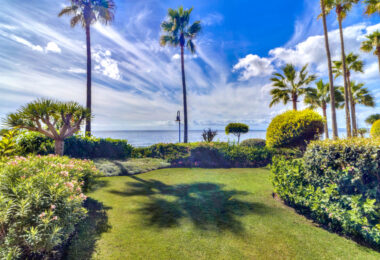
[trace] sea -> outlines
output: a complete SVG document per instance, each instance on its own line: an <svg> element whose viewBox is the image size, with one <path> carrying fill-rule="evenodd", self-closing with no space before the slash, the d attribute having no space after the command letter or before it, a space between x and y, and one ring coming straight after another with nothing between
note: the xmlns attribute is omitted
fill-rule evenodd
<svg viewBox="0 0 380 260"><path fill-rule="evenodd" d="M93 131L93 135L96 137L105 138L121 139L126 140L132 145L136 147L146 147L158 143L179 143L179 135L178 131L172 130L125 130L123 131ZM240 142L246 139L255 138L265 139L266 135L266 130L254 130L250 131L246 134L241 135ZM229 142L237 142L237 138L233 135L226 135L224 130L218 130L216 138L215 136L214 141ZM202 134L204 130L189 130L188 135L189 142L198 142L203 141ZM346 136L344 130L339 130L339 136L342 137ZM183 143L183 130L181 133L181 140ZM330 137L332 134L330 132Z"/></svg>

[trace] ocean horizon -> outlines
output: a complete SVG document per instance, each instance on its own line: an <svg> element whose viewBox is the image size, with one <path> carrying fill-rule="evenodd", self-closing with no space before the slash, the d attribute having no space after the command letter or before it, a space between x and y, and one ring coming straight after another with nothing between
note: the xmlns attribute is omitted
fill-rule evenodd
<svg viewBox="0 0 380 260"><path fill-rule="evenodd" d="M136 147L146 147L158 143L179 143L179 137L178 130L110 130L104 130L102 131L93 131L93 135L96 137L105 138L109 138L126 140L132 145ZM245 134L241 135L240 141L252 138L266 139L266 130L252 130ZM217 135L213 141L230 142L237 142L237 138L233 135L226 135L224 130L218 130ZM202 134L204 130L189 130L189 134L188 139L189 142L198 142L203 141ZM344 137L345 135L345 130L339 130L339 136ZM181 142L183 142L183 131L181 131ZM333 134L329 131L330 136Z"/></svg>

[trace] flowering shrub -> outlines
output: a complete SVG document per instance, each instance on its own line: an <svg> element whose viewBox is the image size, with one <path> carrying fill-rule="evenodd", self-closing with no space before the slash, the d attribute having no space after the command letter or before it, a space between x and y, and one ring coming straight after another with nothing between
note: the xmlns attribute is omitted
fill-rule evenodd
<svg viewBox="0 0 380 260"><path fill-rule="evenodd" d="M92 162L70 159L66 157L46 156L31 156L10 158L0 165L0 259L41 258L53 255L56 248L67 241L68 237L73 233L75 225L86 215L86 211L82 204L86 197L82 192L89 188L97 171Z"/></svg>
<svg viewBox="0 0 380 260"><path fill-rule="evenodd" d="M355 140L349 140L314 142L309 146L303 158L291 160L280 157L275 157L272 166L272 182L274 186L274 191L287 203L330 229L364 241L371 245L380 249L380 227L379 204L380 200L379 193L379 178L380 172L379 163L380 147L378 142L367 140Z"/></svg>

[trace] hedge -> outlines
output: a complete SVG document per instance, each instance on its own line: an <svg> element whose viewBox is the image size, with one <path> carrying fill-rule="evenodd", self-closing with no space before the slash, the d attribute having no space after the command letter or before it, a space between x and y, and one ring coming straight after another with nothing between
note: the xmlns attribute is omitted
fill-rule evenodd
<svg viewBox="0 0 380 260"><path fill-rule="evenodd" d="M308 142L318 139L320 135L324 133L324 121L322 116L312 110L307 109L302 111L288 111L277 116L272 120L267 130L266 141L268 147L275 148L291 148L296 147L305 148Z"/></svg>
<svg viewBox="0 0 380 260"><path fill-rule="evenodd" d="M312 142L309 146L303 158L291 160L280 157L275 157L271 168L272 172L272 182L274 186L274 190L285 202L329 229L352 237L380 250L380 229L379 206L380 198L379 194L380 156L380 144L378 140L364 139L366 140L355 139L351 140Z"/></svg>
<svg viewBox="0 0 380 260"><path fill-rule="evenodd" d="M66 155L75 158L82 158L93 159L97 158L120 159L130 158L133 148L126 140L121 140L106 138L84 137L77 135L65 139L64 155ZM24 155L31 154L36 154L45 155L54 153L54 142L53 140L38 133L28 132L23 132L19 137L17 141L20 152Z"/></svg>
<svg viewBox="0 0 380 260"><path fill-rule="evenodd" d="M376 120L378 121L375 121L371 128L371 137L376 138L380 137L380 120Z"/></svg>

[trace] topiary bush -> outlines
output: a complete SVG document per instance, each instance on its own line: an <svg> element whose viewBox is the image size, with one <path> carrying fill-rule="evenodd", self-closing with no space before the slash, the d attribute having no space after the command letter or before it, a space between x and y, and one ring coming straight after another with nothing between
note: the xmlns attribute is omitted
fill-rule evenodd
<svg viewBox="0 0 380 260"><path fill-rule="evenodd" d="M241 134L242 134L248 133L249 129L249 126L245 124L241 123L230 123L226 126L225 131L226 135L232 134L238 137L238 143L240 142L240 138Z"/></svg>
<svg viewBox="0 0 380 260"><path fill-rule="evenodd" d="M77 135L65 139L65 149L64 154L74 158L82 158L93 159L97 158L120 159L131 158L133 147L125 140L120 140L108 138L84 137ZM54 153L54 140L37 133L26 131L19 136L17 141L19 150L20 150L22 155L35 154L45 155Z"/></svg>
<svg viewBox="0 0 380 260"><path fill-rule="evenodd" d="M82 202L87 198L82 192L89 189L94 178L98 173L92 162L72 159L65 157L48 156L44 157L38 156L31 156L27 157L15 157L0 165L0 259L49 259L58 258L54 253L61 245L65 243L74 231L75 226L87 214Z"/></svg>
<svg viewBox="0 0 380 260"><path fill-rule="evenodd" d="M372 126L371 129L371 137L376 138L380 137L380 118L379 120L375 121Z"/></svg>
<svg viewBox="0 0 380 260"><path fill-rule="evenodd" d="M380 140L375 140L358 138L353 140L323 141L312 142L301 159L290 159L282 157L275 157L271 167L274 190L285 202L329 229L352 237L380 250L380 218L379 214L380 190Z"/></svg>
<svg viewBox="0 0 380 260"><path fill-rule="evenodd" d="M303 149L305 148L308 142L318 139L320 135L324 133L324 121L321 115L316 112L312 110L307 109L302 111L296 111L292 110L281 114L275 117L270 124L267 130L266 142L268 147L273 148L288 148L299 147Z"/></svg>
<svg viewBox="0 0 380 260"><path fill-rule="evenodd" d="M265 139L255 139L251 138L253 139L247 139L243 141L242 141L240 145L242 146L251 147L264 147L266 146L266 142Z"/></svg>

